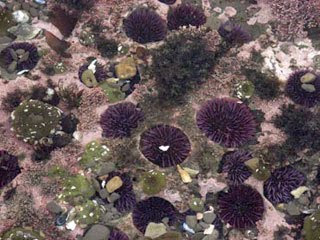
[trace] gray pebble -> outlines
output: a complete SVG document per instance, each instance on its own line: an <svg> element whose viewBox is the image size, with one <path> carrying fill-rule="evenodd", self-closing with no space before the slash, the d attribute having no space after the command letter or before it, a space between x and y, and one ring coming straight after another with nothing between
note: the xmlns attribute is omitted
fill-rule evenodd
<svg viewBox="0 0 320 240"><path fill-rule="evenodd" d="M201 240L217 240L219 236L219 232L218 231L214 229L212 233L212 234L206 236Z"/></svg>
<svg viewBox="0 0 320 240"><path fill-rule="evenodd" d="M186 222L189 227L193 229L194 229L197 224L197 220L196 216L192 215L188 215L187 217L186 215Z"/></svg>
<svg viewBox="0 0 320 240"><path fill-rule="evenodd" d="M30 15L33 17L37 17L39 15L38 10L34 8L30 8L29 11Z"/></svg>
<svg viewBox="0 0 320 240"><path fill-rule="evenodd" d="M203 215L203 221L209 224L210 224L215 220L216 216L217 215L213 212L205 212Z"/></svg>
<svg viewBox="0 0 320 240"><path fill-rule="evenodd" d="M98 174L99 176L103 176L106 175L115 170L115 168L116 168L114 163L112 162L107 162L102 165Z"/></svg>
<svg viewBox="0 0 320 240"><path fill-rule="evenodd" d="M110 231L106 226L102 225L93 225L87 232L84 237L83 240L104 240L109 238L110 232Z"/></svg>
<svg viewBox="0 0 320 240"><path fill-rule="evenodd" d="M99 194L102 199L106 199L109 195L108 191L105 189L101 189L99 192Z"/></svg>
<svg viewBox="0 0 320 240"><path fill-rule="evenodd" d="M29 11L30 7L30 5L29 4L24 2L23 4L22 2L22 9L28 11Z"/></svg>
<svg viewBox="0 0 320 240"><path fill-rule="evenodd" d="M289 215L294 216L300 215L300 211L297 205L293 202L289 202L286 207L286 209Z"/></svg>
<svg viewBox="0 0 320 240"><path fill-rule="evenodd" d="M59 214L63 212L63 210L60 206L59 204L54 201L49 202L46 206L47 210L51 212L52 213Z"/></svg>
<svg viewBox="0 0 320 240"><path fill-rule="evenodd" d="M211 225L202 221L200 221L199 224L201 225L203 229L206 229Z"/></svg>
<svg viewBox="0 0 320 240"><path fill-rule="evenodd" d="M108 197L108 201L112 203L119 199L121 197L120 194L119 194L115 192L114 192Z"/></svg>

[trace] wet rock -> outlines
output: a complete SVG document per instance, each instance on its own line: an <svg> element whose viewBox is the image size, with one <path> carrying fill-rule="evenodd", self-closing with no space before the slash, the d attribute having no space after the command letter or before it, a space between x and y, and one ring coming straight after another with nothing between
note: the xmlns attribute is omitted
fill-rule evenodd
<svg viewBox="0 0 320 240"><path fill-rule="evenodd" d="M108 191L106 189L102 189L99 191L99 195L102 199L106 199L109 195Z"/></svg>
<svg viewBox="0 0 320 240"><path fill-rule="evenodd" d="M296 202L289 202L286 207L286 209L289 215L294 216L300 215L301 214L300 211L299 207L294 203Z"/></svg>
<svg viewBox="0 0 320 240"><path fill-rule="evenodd" d="M113 193L108 197L108 201L111 203L115 202L117 200L121 197L120 194L119 194L115 192Z"/></svg>
<svg viewBox="0 0 320 240"><path fill-rule="evenodd" d="M59 204L54 201L49 202L46 206L47 210L51 212L52 213L59 214L63 212L63 210Z"/></svg>
<svg viewBox="0 0 320 240"><path fill-rule="evenodd" d="M107 191L110 193L111 193L118 189L123 185L123 181L122 180L119 176L116 176L114 177L107 182L106 187Z"/></svg>
<svg viewBox="0 0 320 240"><path fill-rule="evenodd" d="M153 239L158 237L166 233L167 232L166 227L163 223L156 223L150 222L147 227L145 233L145 237L149 237Z"/></svg>
<svg viewBox="0 0 320 240"><path fill-rule="evenodd" d="M189 206L193 211L198 212L202 211L204 207L204 202L199 198L194 198L189 202Z"/></svg>
<svg viewBox="0 0 320 240"><path fill-rule="evenodd" d="M109 238L110 232L110 231L106 226L102 225L93 225L87 232L84 237L83 240L104 240Z"/></svg>
<svg viewBox="0 0 320 240"><path fill-rule="evenodd" d="M103 176L108 174L116 169L116 167L114 163L112 162L105 162L101 167L98 173L99 176Z"/></svg>
<svg viewBox="0 0 320 240"><path fill-rule="evenodd" d="M131 57L125 59L115 66L115 68L116 76L121 79L129 79L133 77L137 74L137 70L134 59Z"/></svg>
<svg viewBox="0 0 320 240"><path fill-rule="evenodd" d="M213 212L204 212L203 217L203 221L209 224L211 224L214 220L216 218L216 214Z"/></svg>
<svg viewBox="0 0 320 240"><path fill-rule="evenodd" d="M194 229L197 223L197 220L196 216L190 215L189 214L186 218L186 222L189 227L193 229L193 227Z"/></svg>

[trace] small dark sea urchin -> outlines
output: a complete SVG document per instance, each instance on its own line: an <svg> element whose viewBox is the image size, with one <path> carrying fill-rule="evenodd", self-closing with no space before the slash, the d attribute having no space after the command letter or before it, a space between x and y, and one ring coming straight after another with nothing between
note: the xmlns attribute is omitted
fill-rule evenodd
<svg viewBox="0 0 320 240"><path fill-rule="evenodd" d="M250 140L255 136L256 130L256 123L253 115L250 110L245 104L237 102L236 100L227 98L215 98L211 100L206 102L197 113L196 119L198 128L212 141L223 145L226 147L238 147L242 145Z"/></svg>
<svg viewBox="0 0 320 240"><path fill-rule="evenodd" d="M0 189L10 183L15 177L21 173L21 170L18 164L18 158L15 156L10 154L6 151L4 150L0 150Z"/></svg>
<svg viewBox="0 0 320 240"><path fill-rule="evenodd" d="M166 37L167 29L165 21L154 11L146 7L141 7L136 9L132 12L130 14L127 18L123 20L123 24L124 30L127 36L133 40L137 42L142 44L160 41Z"/></svg>
<svg viewBox="0 0 320 240"><path fill-rule="evenodd" d="M320 76L310 71L306 70L299 70L290 75L287 82L286 89L287 94L294 103L308 107L312 107L316 105L316 104L320 102Z"/></svg>
<svg viewBox="0 0 320 240"><path fill-rule="evenodd" d="M119 194L120 198L115 201L114 204L115 208L120 212L126 212L132 210L136 203L135 192L134 194L132 182L130 177L127 173L111 172L105 180L107 182L113 178L113 177L118 176L120 177L123 183L123 185L118 189L114 191Z"/></svg>
<svg viewBox="0 0 320 240"><path fill-rule="evenodd" d="M239 228L243 229L255 226L256 222L262 219L264 211L264 204L262 196L254 189L249 186L243 185L238 185L234 186L231 186L227 192L219 192L218 197L219 215L222 220L230 225L235 228Z"/></svg>
<svg viewBox="0 0 320 240"><path fill-rule="evenodd" d="M2 65L10 72L26 70L30 70L34 68L37 64L39 60L39 57L37 49L35 45L25 42L22 42L18 43L14 43L3 49L0 54L1 62Z"/></svg>
<svg viewBox="0 0 320 240"><path fill-rule="evenodd" d="M133 103L127 102L122 102L124 103L119 103L108 107L106 111L101 115L100 123L103 130L102 136L108 138L117 138L130 137L132 129L137 128L139 122L143 121L144 117L142 111L136 107Z"/></svg>
<svg viewBox="0 0 320 240"><path fill-rule="evenodd" d="M251 39L251 37L249 33L244 29L241 26L229 21L226 22L220 25L219 29L218 27L218 32L220 35L227 43L232 44L243 44L250 41Z"/></svg>
<svg viewBox="0 0 320 240"><path fill-rule="evenodd" d="M251 172L248 167L244 164L245 162L252 158L252 156L249 152L241 150L237 150L237 151L228 152L223 155L221 162L221 171L227 173L227 177L229 181L233 184L242 184L246 179L250 177L251 173Z"/></svg>
<svg viewBox="0 0 320 240"><path fill-rule="evenodd" d="M166 125L157 125L142 133L140 140L140 149L143 154L148 160L157 165L164 168L174 166L183 162L188 156L190 152L191 148L191 144L187 136L183 131L178 128L172 126Z"/></svg>
<svg viewBox="0 0 320 240"><path fill-rule="evenodd" d="M191 4L181 4L176 7L170 9L168 12L167 18L168 22L168 29L171 30L177 30L179 27L186 26L186 27L191 26L199 27L204 24L206 23L206 17L204 14L203 10L198 7L194 6Z"/></svg>
<svg viewBox="0 0 320 240"><path fill-rule="evenodd" d="M114 228L111 232L108 240L129 240L129 238L126 234L121 231L115 229Z"/></svg>
<svg viewBox="0 0 320 240"><path fill-rule="evenodd" d="M145 232L147 225L151 222L157 223L161 223L163 218L169 218L169 225L173 224L177 217L177 213L178 213L174 206L168 201L162 198L158 197L151 197L137 203L137 204L132 214L133 223L137 229L143 233Z"/></svg>
<svg viewBox="0 0 320 240"><path fill-rule="evenodd" d="M306 180L304 174L294 168L290 166L288 166L277 169L271 173L271 175L264 183L263 190L264 188L264 195L268 200L274 204L283 203L287 203L293 199L293 194L292 196L291 191L303 185Z"/></svg>

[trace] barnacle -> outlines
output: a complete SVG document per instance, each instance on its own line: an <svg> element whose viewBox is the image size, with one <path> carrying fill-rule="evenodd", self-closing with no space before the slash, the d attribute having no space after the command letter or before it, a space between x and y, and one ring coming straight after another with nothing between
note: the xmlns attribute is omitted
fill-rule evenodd
<svg viewBox="0 0 320 240"><path fill-rule="evenodd" d="M167 32L167 28L165 22L157 13L150 9L145 7L141 7L136 9L132 12L130 14L127 18L123 20L123 24L124 30L127 36L137 42L143 44L147 43L160 41L165 38Z"/></svg>
<svg viewBox="0 0 320 240"><path fill-rule="evenodd" d="M184 26L188 27L189 26L193 26L198 27L206 23L206 17L204 14L203 10L191 4L186 4L182 3L184 4L180 4L176 7L172 8L168 11L167 21L168 19L168 29L171 30L175 30L179 28L180 27Z"/></svg>
<svg viewBox="0 0 320 240"><path fill-rule="evenodd" d="M10 154L6 151L4 150L0 150L0 189L10 183L15 177L21 173L21 171L18 162L18 158L15 156Z"/></svg>
<svg viewBox="0 0 320 240"><path fill-rule="evenodd" d="M147 225L151 222L158 223L162 222L162 219L167 217L169 220L169 225L173 224L177 218L177 211L173 205L165 199L158 197L151 197L137 203L133 211L132 216L133 222L136 228L143 233L145 232Z"/></svg>
<svg viewBox="0 0 320 240"><path fill-rule="evenodd" d="M142 133L140 140L140 149L143 154L148 160L157 165L164 168L174 166L183 162L188 156L191 150L191 144L187 136L183 131L178 128L172 126L166 125L157 125Z"/></svg>
<svg viewBox="0 0 320 240"><path fill-rule="evenodd" d="M262 219L264 211L264 205L262 196L254 189L248 186L244 185L238 185L234 186L230 186L227 192L220 191L218 195L219 216L224 222L228 223L235 228L247 228L255 226L256 222Z"/></svg>
<svg viewBox="0 0 320 240"><path fill-rule="evenodd" d="M197 113L196 119L198 127L208 138L214 142L224 145L226 147L238 147L242 145L250 140L255 136L256 128L256 124L253 115L250 110L245 104L237 102L236 100L227 98L215 98L211 100L206 102Z"/></svg>
<svg viewBox="0 0 320 240"><path fill-rule="evenodd" d="M19 105L11 114L12 124L12 129L16 134L18 138L22 138L26 142L32 144L37 144L45 140L51 135L56 132L57 128L60 123L62 116L62 111L56 107L46 103L36 100L26 100Z"/></svg>
<svg viewBox="0 0 320 240"><path fill-rule="evenodd" d="M9 72L12 73L16 71L30 70L34 68L37 64L39 60L39 57L37 49L35 45L25 42L22 42L18 43L14 43L3 49L0 53L1 64L4 65L5 69Z"/></svg>
<svg viewBox="0 0 320 240"><path fill-rule="evenodd" d="M101 126L103 130L102 136L109 138L121 138L130 136L132 130L138 127L139 122L143 121L143 112L132 103L128 102L118 103L119 104L112 105L101 115L100 122Z"/></svg>

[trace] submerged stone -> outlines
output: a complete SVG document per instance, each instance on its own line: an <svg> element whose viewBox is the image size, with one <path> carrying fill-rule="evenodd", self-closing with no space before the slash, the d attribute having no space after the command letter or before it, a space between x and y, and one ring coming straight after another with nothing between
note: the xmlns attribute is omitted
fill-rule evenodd
<svg viewBox="0 0 320 240"><path fill-rule="evenodd" d="M151 170L151 171L144 173L142 177L141 183L143 192L149 195L153 195L158 193L163 190L166 186L166 177L164 173L155 170Z"/></svg>
<svg viewBox="0 0 320 240"><path fill-rule="evenodd" d="M97 223L100 219L103 213L103 211L98 203L94 201L88 200L86 202L81 205L75 207L76 210L74 218L75 223L80 225L80 227L85 227L89 225Z"/></svg>
<svg viewBox="0 0 320 240"><path fill-rule="evenodd" d="M106 187L107 191L110 193L114 192L115 191L120 188L123 184L123 183L122 179L118 176L116 176L112 178L107 182Z"/></svg>
<svg viewBox="0 0 320 240"><path fill-rule="evenodd" d="M137 74L137 70L135 62L133 58L131 57L130 57L123 60L118 64L115 67L116 76L121 79L129 79L133 77Z"/></svg>
<svg viewBox="0 0 320 240"><path fill-rule="evenodd" d="M100 225L96 224L98 225L93 225L86 233L83 238L83 240L104 240L108 239L110 234L110 230L105 226L104 225Z"/></svg>
<svg viewBox="0 0 320 240"><path fill-rule="evenodd" d="M158 237L166 233L167 232L166 227L163 223L158 223L150 222L147 227L145 232L145 236L153 239Z"/></svg>
<svg viewBox="0 0 320 240"><path fill-rule="evenodd" d="M189 205L190 209L196 212L201 212L204 208L204 202L199 198L192 198L189 203Z"/></svg>
<svg viewBox="0 0 320 240"><path fill-rule="evenodd" d="M9 32L17 37L17 40L24 41L33 39L37 36L38 36L41 31L42 31L41 28L39 28L33 27L33 26L26 23L11 27L8 31Z"/></svg>

